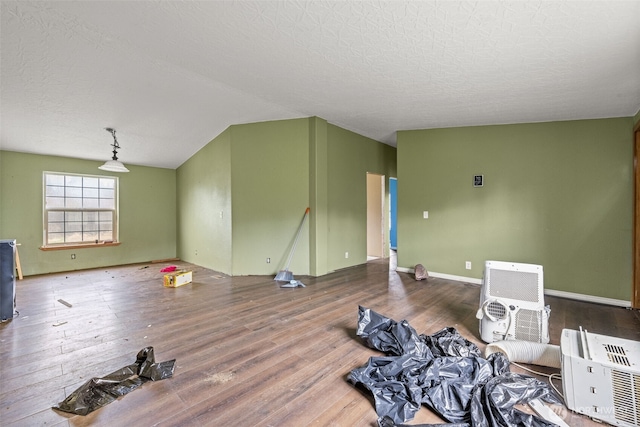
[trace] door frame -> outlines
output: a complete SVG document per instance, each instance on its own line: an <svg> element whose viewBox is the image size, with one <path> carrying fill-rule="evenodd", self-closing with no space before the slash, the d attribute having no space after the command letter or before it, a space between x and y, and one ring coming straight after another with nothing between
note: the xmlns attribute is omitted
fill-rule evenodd
<svg viewBox="0 0 640 427"><path fill-rule="evenodd" d="M638 157L640 154L640 121L634 125L634 155L633 159L634 165L634 205L633 236L633 280L631 304L633 308L640 309L640 174L638 162Z"/></svg>
<svg viewBox="0 0 640 427"><path fill-rule="evenodd" d="M371 256L383 258L387 256L385 253L385 227L384 227L386 215L384 210L385 200L385 175L367 172L366 174L367 178L367 240L366 244L367 248L367 257Z"/></svg>

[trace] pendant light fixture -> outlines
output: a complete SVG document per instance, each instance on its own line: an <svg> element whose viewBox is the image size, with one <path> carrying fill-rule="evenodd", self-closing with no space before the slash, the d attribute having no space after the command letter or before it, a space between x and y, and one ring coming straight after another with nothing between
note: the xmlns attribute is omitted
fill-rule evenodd
<svg viewBox="0 0 640 427"><path fill-rule="evenodd" d="M117 151L120 147L116 138L115 132L116 133L115 129L111 128L105 128L105 130L111 133L113 137L114 141L113 145L113 155L112 160L108 160L101 166L98 168L101 170L113 172L129 172L129 170L118 160L117 155Z"/></svg>

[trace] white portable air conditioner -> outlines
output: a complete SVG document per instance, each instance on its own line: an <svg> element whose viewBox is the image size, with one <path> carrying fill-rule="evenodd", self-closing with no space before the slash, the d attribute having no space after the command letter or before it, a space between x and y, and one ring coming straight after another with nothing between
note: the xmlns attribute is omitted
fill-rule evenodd
<svg viewBox="0 0 640 427"><path fill-rule="evenodd" d="M543 343L549 343L548 323L550 308L544 305L543 266L538 265L496 261L486 261L483 282L480 299L480 307L476 316L480 321L479 327L482 340L488 343L504 340L519 340Z"/></svg>
<svg viewBox="0 0 640 427"><path fill-rule="evenodd" d="M580 327L580 331L564 329L561 338L561 351L562 381L566 406L574 411L613 425L629 427L640 427L640 342L590 333Z"/></svg>

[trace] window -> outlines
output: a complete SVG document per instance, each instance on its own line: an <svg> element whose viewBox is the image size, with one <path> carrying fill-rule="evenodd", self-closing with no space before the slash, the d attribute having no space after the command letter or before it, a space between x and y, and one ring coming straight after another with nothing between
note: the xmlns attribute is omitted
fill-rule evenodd
<svg viewBox="0 0 640 427"><path fill-rule="evenodd" d="M44 172L44 216L43 247L60 247L84 244L112 243L117 241L118 177L83 175L49 172Z"/></svg>

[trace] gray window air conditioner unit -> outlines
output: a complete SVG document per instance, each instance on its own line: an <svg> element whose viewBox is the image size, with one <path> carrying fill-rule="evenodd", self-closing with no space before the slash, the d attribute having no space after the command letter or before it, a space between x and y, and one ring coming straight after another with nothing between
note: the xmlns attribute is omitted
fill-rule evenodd
<svg viewBox="0 0 640 427"><path fill-rule="evenodd" d="M547 344L549 341L548 324L550 308L544 304L543 267L539 265L496 261L486 261L480 300L480 307L476 316L480 322L479 328L482 340L488 343L504 340L521 340Z"/></svg>
<svg viewBox="0 0 640 427"><path fill-rule="evenodd" d="M579 331L564 329L561 338L561 355L562 383L566 406L571 410L616 426L635 427L640 426L640 342L590 333L580 327Z"/></svg>

